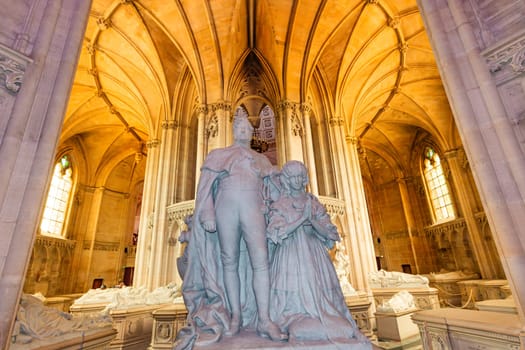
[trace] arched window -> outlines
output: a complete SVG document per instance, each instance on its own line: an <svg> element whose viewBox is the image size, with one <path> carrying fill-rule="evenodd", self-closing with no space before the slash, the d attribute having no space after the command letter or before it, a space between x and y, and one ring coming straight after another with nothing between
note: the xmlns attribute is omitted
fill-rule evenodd
<svg viewBox="0 0 525 350"><path fill-rule="evenodd" d="M439 155L430 147L426 147L424 157L424 167L423 172L431 204L436 222L440 222L454 219L456 216L454 208L446 179L444 174Z"/></svg>
<svg viewBox="0 0 525 350"><path fill-rule="evenodd" d="M40 234L58 237L63 237L63 227L72 188L72 167L68 155L64 155L55 166L53 175L47 198L43 215L40 227Z"/></svg>

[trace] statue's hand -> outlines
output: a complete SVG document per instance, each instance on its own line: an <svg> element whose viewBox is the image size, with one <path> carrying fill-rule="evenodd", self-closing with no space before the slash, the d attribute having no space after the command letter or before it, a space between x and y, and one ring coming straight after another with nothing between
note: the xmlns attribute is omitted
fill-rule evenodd
<svg viewBox="0 0 525 350"><path fill-rule="evenodd" d="M208 232L216 232L216 225L215 221L211 220L206 220L202 222L202 223L203 228Z"/></svg>
<svg viewBox="0 0 525 350"><path fill-rule="evenodd" d="M311 221L312 217L311 218L312 214L311 212L312 210L312 203L311 198L308 198L305 204L305 206L303 212L303 216L304 221L308 222Z"/></svg>

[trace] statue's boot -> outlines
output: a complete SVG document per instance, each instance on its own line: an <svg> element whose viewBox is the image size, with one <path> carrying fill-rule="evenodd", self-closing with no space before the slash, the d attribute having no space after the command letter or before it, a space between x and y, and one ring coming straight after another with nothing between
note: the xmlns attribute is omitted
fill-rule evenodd
<svg viewBox="0 0 525 350"><path fill-rule="evenodd" d="M257 326L257 333L262 337L268 338L274 341L285 341L289 338L287 334L281 332L280 328L268 319L264 321L260 319Z"/></svg>
<svg viewBox="0 0 525 350"><path fill-rule="evenodd" d="M241 319L239 315L233 315L231 320L230 323L229 329L227 329L224 333L224 335L229 337L237 335L239 333L241 324Z"/></svg>

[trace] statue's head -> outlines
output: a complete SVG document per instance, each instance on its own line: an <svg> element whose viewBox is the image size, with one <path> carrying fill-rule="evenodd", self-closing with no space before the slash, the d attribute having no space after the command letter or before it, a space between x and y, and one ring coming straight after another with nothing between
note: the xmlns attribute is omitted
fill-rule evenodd
<svg viewBox="0 0 525 350"><path fill-rule="evenodd" d="M302 162L296 160L292 160L285 163L282 168L281 177L281 181L286 190L290 191L290 181L292 177L302 177L302 186L303 188L308 184L309 180L307 170L305 166Z"/></svg>
<svg viewBox="0 0 525 350"><path fill-rule="evenodd" d="M246 115L238 115L234 117L233 124L233 130L234 140L238 142L249 142L251 141L254 129Z"/></svg>

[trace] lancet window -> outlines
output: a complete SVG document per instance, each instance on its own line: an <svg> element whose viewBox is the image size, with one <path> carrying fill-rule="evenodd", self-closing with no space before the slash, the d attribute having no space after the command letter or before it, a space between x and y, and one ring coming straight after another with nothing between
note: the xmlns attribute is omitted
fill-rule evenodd
<svg viewBox="0 0 525 350"><path fill-rule="evenodd" d="M428 194L434 217L436 223L454 219L456 216L448 185L438 153L431 147L426 147L425 150L423 162L423 173Z"/></svg>

